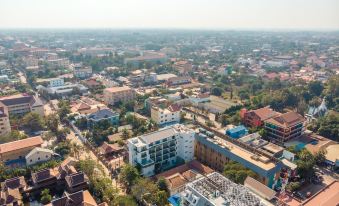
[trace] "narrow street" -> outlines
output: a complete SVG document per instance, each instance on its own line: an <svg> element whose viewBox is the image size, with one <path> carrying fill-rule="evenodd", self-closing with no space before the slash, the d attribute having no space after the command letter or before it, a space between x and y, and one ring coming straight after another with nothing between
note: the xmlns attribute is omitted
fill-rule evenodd
<svg viewBox="0 0 339 206"><path fill-rule="evenodd" d="M22 72L19 72L18 75L21 82L21 83L26 84L27 84L27 80L25 76Z"/></svg>
<svg viewBox="0 0 339 206"><path fill-rule="evenodd" d="M122 189L121 188L121 187L117 181L117 179L112 177L110 171L94 153L89 149L85 149L80 155L80 160L84 160L89 158L94 160L101 165L105 174L104 175L111 178L112 182L112 184L115 188L119 189L119 194L124 194ZM70 141L82 146L82 147L86 148L86 146L83 141L86 139L77 131L78 135L77 136L74 132L74 130L72 127L68 127L70 128L70 133L66 138L70 140Z"/></svg>

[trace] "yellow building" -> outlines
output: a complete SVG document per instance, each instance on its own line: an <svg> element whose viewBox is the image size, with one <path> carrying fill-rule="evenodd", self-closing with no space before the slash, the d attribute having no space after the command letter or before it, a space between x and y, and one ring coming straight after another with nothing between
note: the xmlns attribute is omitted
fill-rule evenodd
<svg viewBox="0 0 339 206"><path fill-rule="evenodd" d="M0 98L0 106L2 106L7 107L8 111L9 114L20 115L21 115L25 114L29 112L33 112L37 113L42 116L44 115L44 110L43 105L41 101L38 97L26 94L18 94L16 95L6 96Z"/></svg>
<svg viewBox="0 0 339 206"><path fill-rule="evenodd" d="M133 101L135 98L136 94L135 90L127 86L122 86L124 87L118 87L106 88L103 93L104 95L104 100L106 104L112 105L120 101L122 102Z"/></svg>
<svg viewBox="0 0 339 206"><path fill-rule="evenodd" d="M42 138L39 136L35 136L37 137L28 138L20 140L2 144L0 144L0 161L6 162L14 160L23 159L24 159L27 154L36 147L41 147L41 146L43 142Z"/></svg>
<svg viewBox="0 0 339 206"><path fill-rule="evenodd" d="M11 129L9 120L9 116L8 111L6 107L0 107L0 136L7 135L9 132L10 134Z"/></svg>

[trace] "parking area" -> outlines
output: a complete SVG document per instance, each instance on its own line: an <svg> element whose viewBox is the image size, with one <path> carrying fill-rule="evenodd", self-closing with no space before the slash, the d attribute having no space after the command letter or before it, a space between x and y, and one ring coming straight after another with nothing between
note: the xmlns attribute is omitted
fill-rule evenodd
<svg viewBox="0 0 339 206"><path fill-rule="evenodd" d="M319 192L321 190L332 183L333 181L338 180L339 180L338 175L327 168L325 167L320 167L322 168L316 167L315 170L316 175L318 178L319 182L314 181L314 182L308 184L303 186L299 191L301 195L307 198L308 198Z"/></svg>

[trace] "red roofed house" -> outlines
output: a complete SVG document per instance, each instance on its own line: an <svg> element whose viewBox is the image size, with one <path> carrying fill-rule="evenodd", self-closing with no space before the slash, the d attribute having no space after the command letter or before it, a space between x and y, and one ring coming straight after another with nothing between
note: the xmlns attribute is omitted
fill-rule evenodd
<svg viewBox="0 0 339 206"><path fill-rule="evenodd" d="M263 125L265 120L279 115L281 113L276 112L272 109L268 107L264 107L256 110L252 110L248 111L247 109L243 109L240 111L240 115L243 123L248 126L255 127L259 127Z"/></svg>

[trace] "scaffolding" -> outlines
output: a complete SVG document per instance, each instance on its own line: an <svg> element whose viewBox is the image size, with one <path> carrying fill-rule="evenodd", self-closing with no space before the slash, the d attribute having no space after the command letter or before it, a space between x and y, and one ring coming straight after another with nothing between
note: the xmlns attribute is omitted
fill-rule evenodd
<svg viewBox="0 0 339 206"><path fill-rule="evenodd" d="M222 175L216 172L203 177L189 184L189 188L196 191L197 193L201 195L208 200L212 202L216 199L222 197L223 201L222 205L237 206L265 206L265 205L260 198L252 193L245 187L241 185L235 183L231 181Z"/></svg>

